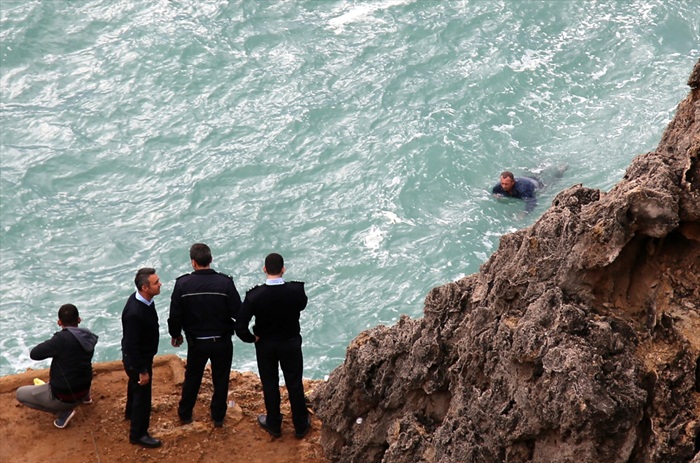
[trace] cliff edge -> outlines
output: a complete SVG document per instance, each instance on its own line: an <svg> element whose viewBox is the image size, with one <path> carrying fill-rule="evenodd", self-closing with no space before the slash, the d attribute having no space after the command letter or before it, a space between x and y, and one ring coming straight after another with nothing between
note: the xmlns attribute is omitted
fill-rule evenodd
<svg viewBox="0 0 700 463"><path fill-rule="evenodd" d="M315 410L323 422L321 441L325 453L333 462L467 462L558 463L700 462L700 60L687 83L692 91L679 105L656 150L636 157L619 183L607 193L577 185L558 193L549 209L533 226L502 237L498 249L476 274L431 290L426 298L423 319L403 317L392 327L379 326L360 334L347 349L346 359L314 393Z"/></svg>
<svg viewBox="0 0 700 463"><path fill-rule="evenodd" d="M215 427L209 416L209 405L213 391L210 367L206 369L195 410L193 423L184 425L178 420L177 409L185 372L185 361L172 354L156 357L153 368L153 400L149 431L152 435L163 440L163 447L149 450L128 442L129 422L124 418L127 378L121 361L93 363L92 404L78 406L78 412L65 429L57 429L53 424L54 416L22 405L15 398L16 389L21 386L32 384L34 377L48 382L50 369L33 370L0 378L0 462L7 463L69 462L74 463L172 462L189 463L239 461L249 463L327 463L318 440L320 422L312 420L313 430L303 439L296 439L291 431L290 412L285 388L281 388L282 411L286 416L281 439L274 439L257 425L257 415L265 412L260 381L255 373L231 371L229 387L229 400L234 401L229 406L223 427ZM312 390L321 381L308 379L304 384L307 391Z"/></svg>

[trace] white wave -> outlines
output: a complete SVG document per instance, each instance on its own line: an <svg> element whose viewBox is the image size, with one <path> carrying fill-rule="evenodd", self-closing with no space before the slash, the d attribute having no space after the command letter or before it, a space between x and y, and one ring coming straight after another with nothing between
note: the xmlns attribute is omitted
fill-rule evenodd
<svg viewBox="0 0 700 463"><path fill-rule="evenodd" d="M375 250L378 249L384 239L385 234L382 230L375 226L372 226L367 232L363 240L364 245L366 248Z"/></svg>
<svg viewBox="0 0 700 463"><path fill-rule="evenodd" d="M386 217L389 221L390 224L394 224L403 223L413 226L415 226L415 223L413 221L399 217L398 215L390 211L382 211L381 214Z"/></svg>
<svg viewBox="0 0 700 463"><path fill-rule="evenodd" d="M538 67L547 65L552 60L552 52L537 51L531 50L526 50L524 54L520 60L516 60L508 65L508 66L516 72L532 71L538 68Z"/></svg>
<svg viewBox="0 0 700 463"><path fill-rule="evenodd" d="M608 66L606 65L600 71L594 72L591 75L591 79L593 80L597 80L604 76L608 71Z"/></svg>
<svg viewBox="0 0 700 463"><path fill-rule="evenodd" d="M355 5L347 12L339 16L333 18L328 21L328 23L332 28L337 30L340 29L347 24L361 21L378 11L381 11L393 7L412 3L416 0L386 0L382 2Z"/></svg>

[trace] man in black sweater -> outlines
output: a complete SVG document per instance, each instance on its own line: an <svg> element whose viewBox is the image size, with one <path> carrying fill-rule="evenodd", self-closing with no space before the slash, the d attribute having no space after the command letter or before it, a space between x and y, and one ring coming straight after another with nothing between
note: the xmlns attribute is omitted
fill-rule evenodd
<svg viewBox="0 0 700 463"><path fill-rule="evenodd" d="M159 329L158 318L153 297L160 294L161 283L154 268L142 268L137 271L134 281L137 289L128 299L122 313L123 336L121 344L124 368L128 377L127 401L125 411L125 418L131 421L129 436L130 443L149 448L161 447L162 443L159 439L151 437L148 433L150 421L152 386L152 371L153 359L157 352L159 340Z"/></svg>
<svg viewBox="0 0 700 463"><path fill-rule="evenodd" d="M229 379L231 370L233 351L232 336L234 332L234 323L241 304L240 296L231 277L211 269L212 255L209 247L202 243L194 243L190 249L190 258L193 272L177 278L172 294L168 324L172 346L179 347L183 342L182 330L184 330L188 345L186 369L181 398L178 409L179 418L184 425L192 422L192 416L207 361L211 360L212 381L214 390L210 406L211 417L216 427L222 426L226 414Z"/></svg>
<svg viewBox="0 0 700 463"><path fill-rule="evenodd" d="M255 343L257 363L263 388L264 400L267 414L258 416L258 424L273 437L280 437L282 417L280 413L279 367L281 367L289 397L296 438L303 438L309 431L311 427L303 389L303 358L299 319L308 302L303 282L285 282L283 276L285 270L283 257L275 252L266 257L263 272L267 275L266 284L257 286L247 292L236 325L236 335L245 342ZM250 332L248 324L255 316L254 334Z"/></svg>
<svg viewBox="0 0 700 463"><path fill-rule="evenodd" d="M18 389L16 395L18 401L29 407L58 415L53 424L59 428L65 428L74 415L80 402L89 403L92 377L92 360L98 337L87 329L77 327L81 320L76 305L66 304L60 307L58 313L58 324L63 329L54 334L52 338L31 349L30 356L34 361L52 358L49 383L32 386L23 386Z"/></svg>

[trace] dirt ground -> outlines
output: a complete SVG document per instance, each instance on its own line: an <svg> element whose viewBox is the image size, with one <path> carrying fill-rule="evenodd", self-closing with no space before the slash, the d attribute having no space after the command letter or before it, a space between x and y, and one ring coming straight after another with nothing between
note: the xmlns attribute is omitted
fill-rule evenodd
<svg viewBox="0 0 700 463"><path fill-rule="evenodd" d="M261 385L256 374L232 372L230 379L229 399L236 403L229 407L224 426L216 429L208 414L212 390L210 373L207 368L191 425L181 425L176 413L184 374L184 362L175 355L157 357L154 365L153 406L149 434L162 440L163 446L156 449L146 449L128 442L129 422L123 419L127 379L120 362L93 364L95 373L92 389L93 404L79 406L78 412L65 429L58 429L53 424L54 416L22 405L16 401L15 392L19 386L31 384L35 377L48 382L48 370L32 370L19 374L0 378L0 463L72 462L85 463L176 461L180 463L237 461L255 463L327 463L319 444L321 423L312 414L312 430L303 440L295 439L285 388L281 388L284 419L281 438L275 440L257 425L256 417L264 412ZM307 395L319 381L309 381L305 384Z"/></svg>

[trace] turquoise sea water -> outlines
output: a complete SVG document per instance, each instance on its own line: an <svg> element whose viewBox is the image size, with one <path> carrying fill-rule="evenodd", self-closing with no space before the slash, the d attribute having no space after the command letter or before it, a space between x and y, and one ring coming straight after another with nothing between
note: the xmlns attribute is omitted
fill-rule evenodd
<svg viewBox="0 0 700 463"><path fill-rule="evenodd" d="M49 365L29 360L29 349L55 332L57 307L66 302L77 304L86 325L100 336L96 361L120 359L121 313L138 267L155 266L164 284L156 302L161 321L161 353L186 353L171 347L165 325L174 278L189 271L188 245L201 241L213 247L214 268L232 275L241 293L263 280L262 261L267 252L278 251L287 259L288 279L306 280L310 303L302 319L306 377L322 378L343 361L346 346L360 331L379 324L394 324L401 314L420 318L424 298L431 288L473 273L497 248L500 235L535 222L559 189L578 183L605 191L615 185L634 156L654 149L677 104L688 93L687 78L700 53L700 0L558 1L379 0L375 1L0 0L0 68L0 376ZM564 178L544 192L534 214L519 220L522 203L495 200L487 192L502 170L536 172L561 164L569 165ZM253 347L235 341L234 369L256 371Z"/></svg>

